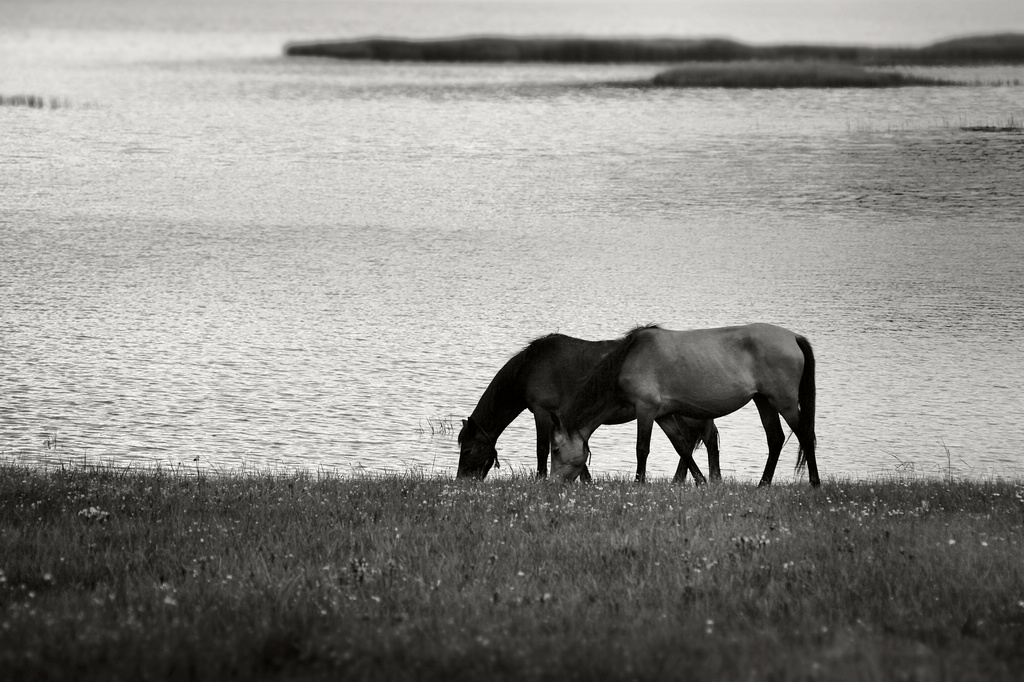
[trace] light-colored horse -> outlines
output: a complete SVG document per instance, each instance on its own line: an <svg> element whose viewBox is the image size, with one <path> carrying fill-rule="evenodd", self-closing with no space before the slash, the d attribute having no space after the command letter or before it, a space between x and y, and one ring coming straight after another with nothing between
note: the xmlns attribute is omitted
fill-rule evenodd
<svg viewBox="0 0 1024 682"><path fill-rule="evenodd" d="M553 421L552 446L552 478L569 482L578 477L589 456L589 437L602 424L637 420L636 481L644 482L653 424L680 417L701 420L715 419L734 412L752 400L757 407L767 438L769 455L760 485L770 485L786 437L779 419L780 413L797 437L800 447L796 468L807 467L811 486L820 485L815 456L815 361L810 343L803 337L781 327L765 324L752 324L746 326L676 332L655 326L638 327L620 339L617 346L595 367Z"/></svg>

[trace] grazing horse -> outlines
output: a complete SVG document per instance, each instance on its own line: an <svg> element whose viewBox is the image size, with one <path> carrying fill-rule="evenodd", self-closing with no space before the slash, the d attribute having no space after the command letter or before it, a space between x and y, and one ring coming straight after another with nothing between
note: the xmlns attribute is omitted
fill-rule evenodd
<svg viewBox="0 0 1024 682"><path fill-rule="evenodd" d="M712 420L734 412L752 400L757 408L768 440L768 460L759 486L769 485L786 438L779 419L780 413L797 437L800 447L796 469L807 466L811 486L820 485L815 456L815 361L810 343L803 337L785 329L767 324L752 324L746 326L676 332L655 326L638 327L624 336L587 377L554 420L552 439L552 477L570 482L580 475L589 455L589 437L602 424L637 419L637 482L644 482L653 423L662 424L671 414L699 420Z"/></svg>
<svg viewBox="0 0 1024 682"><path fill-rule="evenodd" d="M618 345L617 340L589 341L558 334L551 334L536 339L505 363L486 388L471 416L464 421L458 437L460 456L457 476L483 478L497 461L496 441L508 425L526 408L534 414L537 437L537 478L546 477L553 414L563 407L582 379L601 362L602 358ZM682 482L690 470L698 486L706 480L692 459L692 453L698 442L703 441L707 447L711 479L720 479L718 431L712 420L680 418L663 420L662 426L680 457L675 479ZM590 475L584 461L578 474L586 481ZM625 419L603 423L621 423Z"/></svg>

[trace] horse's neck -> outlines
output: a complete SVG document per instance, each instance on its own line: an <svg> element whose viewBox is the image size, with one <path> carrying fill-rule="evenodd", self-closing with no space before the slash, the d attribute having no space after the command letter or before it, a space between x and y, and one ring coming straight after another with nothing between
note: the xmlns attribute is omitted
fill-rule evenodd
<svg viewBox="0 0 1024 682"><path fill-rule="evenodd" d="M615 423L628 420L623 413L623 407L613 400L602 400L573 410L567 417L565 424L568 430L578 432L587 440L603 423Z"/></svg>
<svg viewBox="0 0 1024 682"><path fill-rule="evenodd" d="M514 383L502 381L499 377L495 377L485 391L470 417L492 438L496 440L500 435L523 410L527 408L525 397Z"/></svg>
<svg viewBox="0 0 1024 682"><path fill-rule="evenodd" d="M631 340L628 344L617 343L612 353L604 355L603 358L576 390L567 405L563 407L562 423L570 431L580 432L586 439L601 425L607 423L618 423L629 420L629 408L621 402L618 396L618 379L622 363L632 344Z"/></svg>

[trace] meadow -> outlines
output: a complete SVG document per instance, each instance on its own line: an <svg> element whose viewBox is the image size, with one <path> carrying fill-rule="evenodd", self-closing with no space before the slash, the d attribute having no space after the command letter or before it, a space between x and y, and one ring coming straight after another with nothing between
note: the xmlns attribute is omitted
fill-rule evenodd
<svg viewBox="0 0 1024 682"><path fill-rule="evenodd" d="M763 489L732 480L701 488L598 478L592 485L563 486L534 481L528 474L471 482L415 473L345 477L322 473L242 471L218 475L189 469L155 470L73 465L44 469L0 463L0 678L5 680L280 679L402 680L641 679L1024 679L1024 481L883 476L870 481L827 479L817 491L802 483Z"/></svg>

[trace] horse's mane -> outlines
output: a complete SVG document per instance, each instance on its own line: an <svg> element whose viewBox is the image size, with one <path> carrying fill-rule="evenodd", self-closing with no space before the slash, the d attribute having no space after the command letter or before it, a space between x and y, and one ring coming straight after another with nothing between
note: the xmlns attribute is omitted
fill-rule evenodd
<svg viewBox="0 0 1024 682"><path fill-rule="evenodd" d="M618 388L618 378L623 365L639 333L649 329L660 329L658 324L648 324L635 327L617 340L617 344L586 377L578 387L567 405L562 410L561 419L564 427L570 431L576 430L586 421L596 416L606 404L609 396L614 394Z"/></svg>
<svg viewBox="0 0 1024 682"><path fill-rule="evenodd" d="M557 333L551 333L531 340L502 366L494 376L482 395L474 412L474 416L493 415L498 412L518 414L527 407L522 391L522 373L533 361L533 356L552 343L579 340Z"/></svg>
<svg viewBox="0 0 1024 682"><path fill-rule="evenodd" d="M496 403L506 398L510 392L514 392L519 374L527 360L526 356L529 346L520 350L505 363L494 376L481 397L477 409L483 408L492 410L497 407Z"/></svg>

